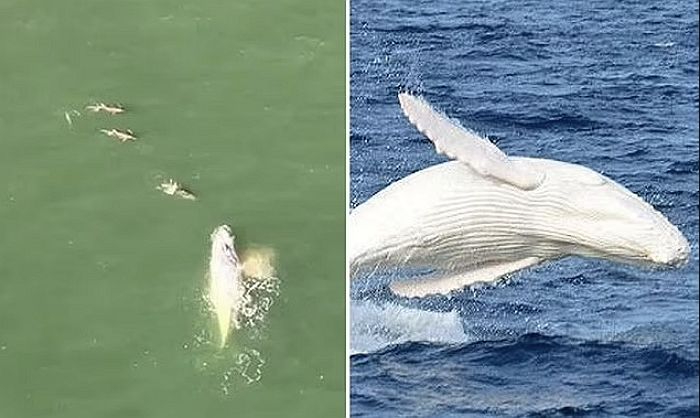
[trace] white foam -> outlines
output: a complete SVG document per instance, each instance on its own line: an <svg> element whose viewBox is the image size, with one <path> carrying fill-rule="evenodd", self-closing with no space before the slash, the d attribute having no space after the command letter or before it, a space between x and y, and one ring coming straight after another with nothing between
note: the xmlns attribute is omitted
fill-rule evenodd
<svg viewBox="0 0 700 418"><path fill-rule="evenodd" d="M666 48L667 48L671 47L675 45L675 42L671 42L670 41L666 42L659 42L654 44L655 47Z"/></svg>
<svg viewBox="0 0 700 418"><path fill-rule="evenodd" d="M464 331L461 319L457 311L437 312L415 309L388 302L381 303L355 300L351 304L351 355L376 351L388 346L409 342L427 342L447 344L455 344L467 342L468 338Z"/></svg>

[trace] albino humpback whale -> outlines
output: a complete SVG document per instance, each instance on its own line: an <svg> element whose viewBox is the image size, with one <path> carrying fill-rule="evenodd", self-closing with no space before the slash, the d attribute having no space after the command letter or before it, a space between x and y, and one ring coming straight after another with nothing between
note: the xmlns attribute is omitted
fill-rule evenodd
<svg viewBox="0 0 700 418"><path fill-rule="evenodd" d="M208 297L217 319L220 338L220 348L225 345L231 327L239 328L238 316L244 302L245 290L242 282L243 276L243 268L234 247L234 238L230 227L226 225L221 225L214 230L211 235L212 244L209 265L209 292Z"/></svg>
<svg viewBox="0 0 700 418"><path fill-rule="evenodd" d="M478 282L493 282L506 275L534 265L572 255L601 258L629 264L676 267L684 264L690 255L688 242L675 226L641 198L612 180L583 166L553 160L507 156L493 144L435 110L422 98L401 92L399 99L404 114L435 146L437 151L455 160L423 169L388 186L354 209L349 216L349 260L352 278L362 273L389 267L419 267L433 269L429 277L391 282L390 287L393 292L403 297L419 297L431 294L446 294Z"/></svg>
<svg viewBox="0 0 700 418"><path fill-rule="evenodd" d="M254 328L264 320L279 291L278 279L275 275L274 261L275 253L271 248L262 247L245 250L240 258L234 246L234 236L230 227L224 224L217 227L211 234L211 253L209 261L207 298L217 321L220 339L219 343L220 349L225 346L231 329Z"/></svg>

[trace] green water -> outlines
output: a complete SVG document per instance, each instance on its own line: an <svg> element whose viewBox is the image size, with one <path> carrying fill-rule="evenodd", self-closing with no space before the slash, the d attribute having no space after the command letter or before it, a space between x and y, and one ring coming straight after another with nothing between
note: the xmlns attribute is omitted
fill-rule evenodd
<svg viewBox="0 0 700 418"><path fill-rule="evenodd" d="M342 416L344 412L345 327L344 312L345 123L344 96L344 3L315 0L259 1L81 1L3 0L0 4L0 355L0 417L99 417ZM202 301L210 233L220 223L231 224L242 248L256 243L276 250L280 292L259 338L234 343L219 353L212 320ZM245 347L256 349L265 362L259 381L248 384L236 370L236 359ZM155 186L171 176L196 192L199 201L179 200L156 191ZM91 115L82 108L93 101L121 102L130 111L119 116ZM98 133L100 128L131 128L140 137L137 142L121 144ZM69 124L63 112L80 111Z"/></svg>

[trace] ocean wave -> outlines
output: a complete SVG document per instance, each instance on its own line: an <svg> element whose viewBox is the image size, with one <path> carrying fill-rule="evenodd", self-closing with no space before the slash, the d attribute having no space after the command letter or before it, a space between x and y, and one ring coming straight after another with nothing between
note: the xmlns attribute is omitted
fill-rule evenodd
<svg viewBox="0 0 700 418"><path fill-rule="evenodd" d="M531 412L528 416L535 418L564 417L577 417L598 416L606 411L603 404L597 404L595 405L571 406L569 405L543 409L543 410Z"/></svg>
<svg viewBox="0 0 700 418"><path fill-rule="evenodd" d="M378 32L393 33L429 33L440 32L463 31L473 31L486 34L493 34L494 36L499 33L505 28L505 24L465 23L453 24L431 23L426 24L401 24L390 27L381 27L373 29Z"/></svg>
<svg viewBox="0 0 700 418"><path fill-rule="evenodd" d="M526 333L516 337L489 341L477 341L465 342L467 338L466 334L458 335L451 332L445 335L444 329L434 334L424 334L414 331L408 334L414 337L422 337L417 340L400 340L375 352L364 352L364 361L370 358L401 358L406 359L419 358L425 361L460 358L478 362L482 365L504 366L510 364L524 364L528 362L535 362L542 366L549 362L553 364L559 363L557 355L575 357L606 363L618 367L627 366L641 371L660 374L664 376L675 375L682 377L697 377L700 364L697 358L689 358L687 353L683 353L671 348L665 348L654 344L647 346L621 341L584 340L565 336L555 336L538 333ZM429 321L439 318L425 318Z"/></svg>
<svg viewBox="0 0 700 418"><path fill-rule="evenodd" d="M541 114L523 114L499 112L491 110L479 110L473 114L472 119L483 122L488 122L505 126L513 126L532 129L567 129L604 128L605 124L594 119L579 114L563 112L561 110L549 112L549 114L545 111Z"/></svg>
<svg viewBox="0 0 700 418"><path fill-rule="evenodd" d="M395 414L408 414L412 416L449 416L456 413L470 413L487 416L567 416L638 415L640 411L662 413L672 406L657 401L667 390L661 382L684 391L673 395L677 398L693 396L688 390L688 382L698 381L698 359L687 357L673 349L614 341L591 341L563 336L528 333L513 338L452 344L430 342L408 342L385 348L380 351L352 356L351 409L366 410L371 402L379 412L389 405ZM672 407L689 408L687 404Z"/></svg>
<svg viewBox="0 0 700 418"><path fill-rule="evenodd" d="M674 161L670 163L665 172L669 174L679 175L686 174L698 174L698 161L696 160L694 161Z"/></svg>

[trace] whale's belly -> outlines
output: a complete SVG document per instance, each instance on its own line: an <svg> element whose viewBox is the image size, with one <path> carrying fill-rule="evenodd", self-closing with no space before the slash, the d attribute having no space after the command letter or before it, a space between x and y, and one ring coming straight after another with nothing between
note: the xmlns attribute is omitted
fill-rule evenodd
<svg viewBox="0 0 700 418"><path fill-rule="evenodd" d="M349 217L349 257L352 272L368 268L397 265L418 266L437 266L445 270L458 270L466 266L482 265L526 257L535 254L539 256L550 249L542 248L538 238L542 235L533 221L532 194L526 195L520 190L476 175L464 164L457 162L447 162L420 171L390 185L353 210Z"/></svg>

